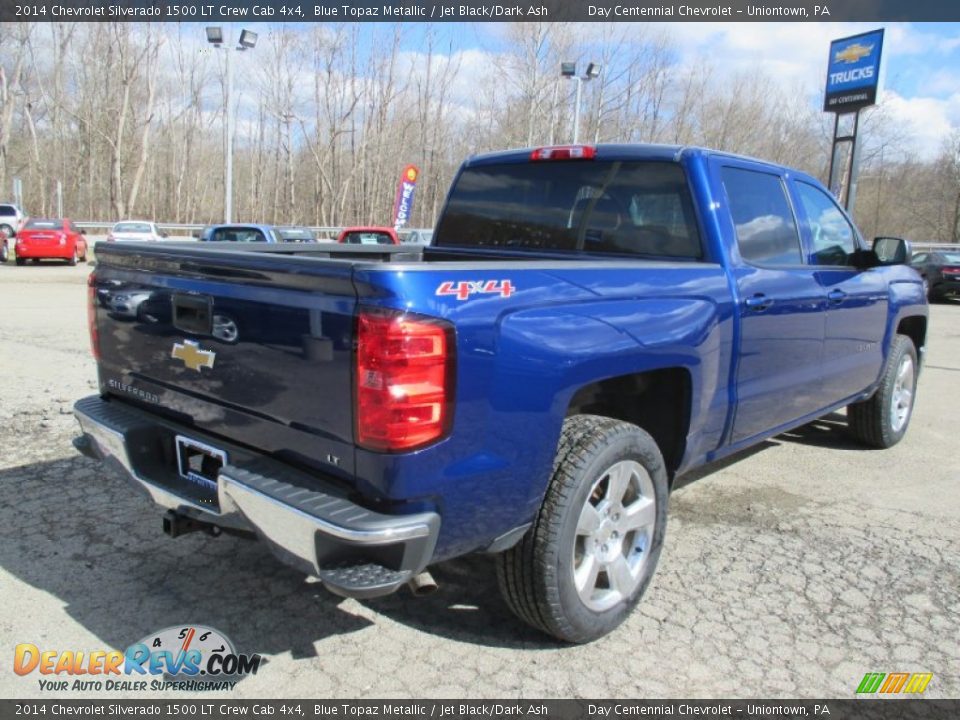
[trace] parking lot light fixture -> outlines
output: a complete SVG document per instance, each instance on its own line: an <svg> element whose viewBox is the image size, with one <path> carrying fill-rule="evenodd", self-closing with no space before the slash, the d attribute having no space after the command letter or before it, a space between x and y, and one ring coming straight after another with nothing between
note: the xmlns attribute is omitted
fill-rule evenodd
<svg viewBox="0 0 960 720"><path fill-rule="evenodd" d="M240 35L238 46L237 50L253 49L256 45L258 36L257 33L244 29Z"/></svg>
<svg viewBox="0 0 960 720"><path fill-rule="evenodd" d="M238 43L234 48L230 48L230 42L225 41L224 31L218 26L207 26L206 31L207 41L217 49L222 49L226 50L225 73L225 135L224 210L224 223L231 223L233 215L233 144L234 126L233 105L232 101L233 87L232 50L241 51L255 48L259 34L245 29L241 31Z"/></svg>
<svg viewBox="0 0 960 720"><path fill-rule="evenodd" d="M217 26L208 26L206 29L206 33L207 41L212 44L218 46L223 43L223 32L221 27Z"/></svg>
<svg viewBox="0 0 960 720"><path fill-rule="evenodd" d="M573 136L572 143L577 144L579 135L579 123L582 88L582 82L594 79L600 75L602 67L599 63L589 62L585 73L582 77L577 75L575 62L563 62L561 65L561 76L572 80L576 82L576 90L573 116Z"/></svg>

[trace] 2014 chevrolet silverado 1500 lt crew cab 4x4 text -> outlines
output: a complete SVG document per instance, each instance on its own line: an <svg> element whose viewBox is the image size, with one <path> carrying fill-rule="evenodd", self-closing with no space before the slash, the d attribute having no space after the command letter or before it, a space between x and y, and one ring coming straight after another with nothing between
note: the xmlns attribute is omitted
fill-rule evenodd
<svg viewBox="0 0 960 720"><path fill-rule="evenodd" d="M90 286L90 327L101 392L76 403L80 451L118 466L162 508L169 535L192 531L255 533L280 557L346 597L373 597L416 581L432 563L474 552L496 553L503 596L518 617L559 639L582 643L604 635L626 618L651 580L664 538L670 482L684 472L846 406L850 431L868 446L892 447L909 425L927 326L927 302L904 240L885 238L868 247L848 217L819 182L805 174L764 162L696 148L604 145L542 148L480 156L465 162L452 186L431 247L253 246L100 244ZM110 295L148 292L135 318L111 312Z"/></svg>

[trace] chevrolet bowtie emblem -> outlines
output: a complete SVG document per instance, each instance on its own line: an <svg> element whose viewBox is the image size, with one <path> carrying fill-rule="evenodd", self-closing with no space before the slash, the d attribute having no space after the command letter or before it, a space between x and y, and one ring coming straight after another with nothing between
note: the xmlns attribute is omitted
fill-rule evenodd
<svg viewBox="0 0 960 720"><path fill-rule="evenodd" d="M839 62L854 63L870 54L874 46L872 45L863 45L859 43L855 43L836 53L835 54L834 62Z"/></svg>
<svg viewBox="0 0 960 720"><path fill-rule="evenodd" d="M187 368L200 372L202 367L212 369L214 364L216 353L208 350L204 350L199 347L198 343L190 340L186 340L182 343L175 343L170 356L175 359L182 360Z"/></svg>

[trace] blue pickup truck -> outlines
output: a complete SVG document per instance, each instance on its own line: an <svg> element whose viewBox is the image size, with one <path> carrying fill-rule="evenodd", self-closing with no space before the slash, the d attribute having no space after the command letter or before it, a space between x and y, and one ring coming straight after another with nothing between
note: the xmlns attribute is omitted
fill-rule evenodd
<svg viewBox="0 0 960 720"><path fill-rule="evenodd" d="M101 392L76 403L80 451L118 467L162 509L165 532L234 533L259 537L284 561L318 578L334 593L361 598L432 586L428 565L473 552L494 553L505 601L522 620L563 641L587 643L622 623L651 581L664 539L670 485L681 474L844 407L851 434L870 447L888 448L902 439L910 420L927 329L927 308L920 277L908 266L910 247L901 239L883 238L869 246L821 183L805 174L761 161L696 148L631 145L543 147L479 156L465 162L452 185L431 247L248 244L99 245L90 287L90 327ZM150 293L152 311L134 323L109 314L109 293L117 286ZM228 315L238 332L227 339L216 335Z"/></svg>

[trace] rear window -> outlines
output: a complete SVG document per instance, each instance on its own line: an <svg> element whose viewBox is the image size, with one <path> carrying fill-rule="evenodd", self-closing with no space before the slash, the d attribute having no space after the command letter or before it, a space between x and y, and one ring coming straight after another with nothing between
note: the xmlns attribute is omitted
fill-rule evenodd
<svg viewBox="0 0 960 720"><path fill-rule="evenodd" d="M114 226L113 231L116 232L143 233L151 233L153 228L147 223L126 222L124 223L118 223Z"/></svg>
<svg viewBox="0 0 960 720"><path fill-rule="evenodd" d="M701 257L701 245L685 175L680 165L664 162L642 162L587 161L581 162L536 162L475 167L464 170L456 182L434 238L435 246L469 246L584 253L695 258Z"/></svg>
<svg viewBox="0 0 960 720"><path fill-rule="evenodd" d="M388 233L373 231L353 231L345 234L343 238L342 242L348 244L358 244L367 245L386 244L390 245L394 244L392 238Z"/></svg>
<svg viewBox="0 0 960 720"><path fill-rule="evenodd" d="M960 263L960 253L941 253L946 263Z"/></svg>
<svg viewBox="0 0 960 720"><path fill-rule="evenodd" d="M63 230L63 222L60 220L52 220L34 219L36 220L31 220L26 223L25 228L29 229L52 230Z"/></svg>
<svg viewBox="0 0 960 720"><path fill-rule="evenodd" d="M282 242L314 242L315 238L311 230L304 228L288 227L290 228L277 228L276 232Z"/></svg>
<svg viewBox="0 0 960 720"><path fill-rule="evenodd" d="M221 242L265 242L267 239L261 231L255 228L214 228L210 234L209 240Z"/></svg>

